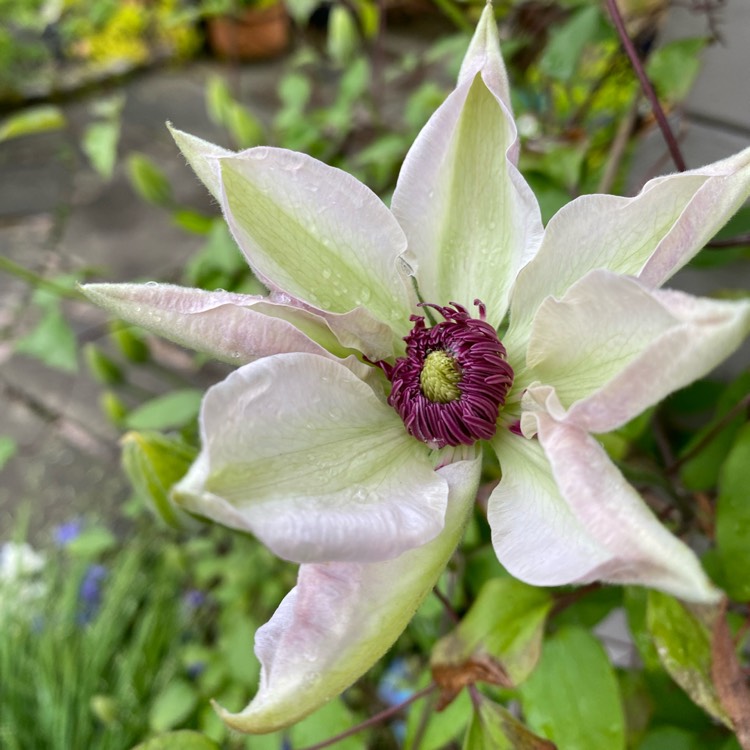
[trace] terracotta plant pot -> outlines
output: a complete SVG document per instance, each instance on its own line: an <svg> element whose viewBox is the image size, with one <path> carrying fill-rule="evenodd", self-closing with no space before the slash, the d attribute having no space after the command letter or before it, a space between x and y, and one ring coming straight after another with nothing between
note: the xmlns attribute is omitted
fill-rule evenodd
<svg viewBox="0 0 750 750"><path fill-rule="evenodd" d="M290 20L284 5L280 4L260 9L250 8L244 9L237 17L221 16L208 19L207 26L209 44L214 54L218 57L240 60L254 60L274 57L286 51L290 38Z"/></svg>

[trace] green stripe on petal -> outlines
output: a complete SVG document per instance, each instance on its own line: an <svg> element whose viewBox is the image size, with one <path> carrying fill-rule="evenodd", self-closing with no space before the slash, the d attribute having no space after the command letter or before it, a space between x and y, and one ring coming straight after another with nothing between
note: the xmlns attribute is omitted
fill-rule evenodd
<svg viewBox="0 0 750 750"><path fill-rule="evenodd" d="M529 334L531 322L539 306L547 296L562 297L570 286L592 270L605 269L625 275L636 275L652 286L660 285L692 258L725 223L750 195L750 148L727 159L695 170L651 180L636 197L629 198L607 195L582 196L563 207L549 222L540 248L533 260L520 272L512 297L510 328L504 340L508 349L523 349Z"/></svg>
<svg viewBox="0 0 750 750"><path fill-rule="evenodd" d="M427 446L409 436L396 412L377 397L370 387L339 362L310 354L280 354L247 364L207 391L201 413L202 450L198 460L175 489L176 500L185 508L229 526L255 534L279 556L298 562L347 561L369 562L391 558L433 539L443 527L448 490L445 481L435 472Z"/></svg>
<svg viewBox="0 0 750 750"><path fill-rule="evenodd" d="M293 724L323 705L348 687L382 657L402 632L423 600L432 589L459 541L474 501L482 462L476 459L447 465L437 472L450 488L445 526L440 535L431 542L389 561L369 564L339 563L304 565L300 568L297 587L286 597L273 617L256 635L255 651L262 664L261 681L257 695L244 710L234 714L216 705L221 718L232 728L245 733L267 733Z"/></svg>
<svg viewBox="0 0 750 750"><path fill-rule="evenodd" d="M181 151L196 174L216 200L220 201L221 192L220 175L218 157L232 156L233 152L177 129L168 122L167 127Z"/></svg>
<svg viewBox="0 0 750 750"><path fill-rule="evenodd" d="M507 308L509 292L519 268L536 246L542 229L536 200L509 157L516 140L516 131L510 113L498 100L498 95L487 87L482 75L459 85L424 128L406 158L392 202L393 211L409 237L409 251L416 259L421 294L425 300L443 303L454 301L469 307L477 297L486 304L490 323L498 326Z"/></svg>
<svg viewBox="0 0 750 750"><path fill-rule="evenodd" d="M405 332L409 325L410 303L407 288L399 272L398 257L405 248L406 240L397 222L375 194L351 176L305 155L279 149L257 148L221 161L224 206L230 227L254 270L273 288L289 293L315 307L334 313L344 313L361 306L392 327Z"/></svg>
<svg viewBox="0 0 750 750"><path fill-rule="evenodd" d="M503 470L503 479L489 499L488 518L493 530L493 544L500 560L512 574L533 585L557 585L598 580L656 588L689 601L712 603L719 599L720 593L705 575L695 554L662 526L635 490L627 482L595 439L576 426L560 423L544 412L535 413L538 429L538 440L527 440L507 432L495 436L493 443Z"/></svg>
<svg viewBox="0 0 750 750"><path fill-rule="evenodd" d="M260 297L223 291L208 291L167 284L103 284L86 284L80 288L90 300L120 318L181 345L207 354L217 359L237 366L248 363L260 357L286 352L308 352L324 356L335 355L346 357L353 353L338 344L324 320L313 314L295 307L272 303ZM369 368L358 362L351 362L354 370L363 375Z"/></svg>
<svg viewBox="0 0 750 750"><path fill-rule="evenodd" d="M705 375L737 349L750 330L750 302L705 299L670 290L650 290L634 279L602 271L594 271L572 286L561 301L550 297L540 305L532 330L527 357L529 379L554 387L561 406L568 410L563 421L574 423L591 432L603 433L617 428L669 394ZM537 400L532 386L525 398Z"/></svg>

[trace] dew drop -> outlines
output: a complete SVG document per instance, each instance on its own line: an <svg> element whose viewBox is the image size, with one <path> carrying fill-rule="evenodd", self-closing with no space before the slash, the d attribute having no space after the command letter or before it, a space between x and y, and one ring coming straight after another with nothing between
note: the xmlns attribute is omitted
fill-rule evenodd
<svg viewBox="0 0 750 750"><path fill-rule="evenodd" d="M235 359L239 359L241 355L240 351L234 351L231 353L231 357Z"/></svg>
<svg viewBox="0 0 750 750"><path fill-rule="evenodd" d="M158 282L153 280L145 283L145 286L150 287L154 287L158 286Z"/></svg>
<svg viewBox="0 0 750 750"><path fill-rule="evenodd" d="M369 495L369 491L364 486L360 485L355 485L353 494L351 499L355 502L361 503L367 499Z"/></svg>
<svg viewBox="0 0 750 750"><path fill-rule="evenodd" d="M331 278L331 270L327 268L326 268L321 271L323 278L327 280Z"/></svg>

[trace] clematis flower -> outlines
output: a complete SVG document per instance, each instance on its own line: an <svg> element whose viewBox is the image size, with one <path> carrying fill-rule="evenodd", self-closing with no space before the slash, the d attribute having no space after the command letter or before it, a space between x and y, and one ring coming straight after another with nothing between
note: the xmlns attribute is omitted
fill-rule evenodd
<svg viewBox="0 0 750 750"><path fill-rule="evenodd" d="M239 367L206 393L200 416L202 451L173 494L182 507L236 529L251 532L279 556L301 564L297 584L256 637L255 648L263 669L254 701L237 714L218 708L226 723L243 732L267 732L295 722L341 692L383 655L405 627L453 553L474 502L480 475L482 442L490 443L502 468L502 480L489 499L488 518L498 559L513 575L532 584L550 586L600 580L654 587L694 602L714 601L718 595L690 549L664 529L591 435L616 429L671 392L704 375L737 348L750 329L750 302L701 299L659 287L690 260L750 194L750 150L700 169L651 180L636 197L582 196L566 206L543 228L535 198L516 167L518 144L492 10L487 6L471 43L455 89L428 122L405 159L390 209L353 177L302 154L264 146L235 154L174 129L172 135L196 173L219 202L238 245L271 293L266 298L164 285L96 284L84 288L90 298L120 317Z"/></svg>

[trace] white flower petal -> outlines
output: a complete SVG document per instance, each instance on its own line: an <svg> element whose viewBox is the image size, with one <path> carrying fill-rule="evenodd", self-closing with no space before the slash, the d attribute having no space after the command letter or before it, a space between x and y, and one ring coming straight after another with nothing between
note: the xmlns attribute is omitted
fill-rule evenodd
<svg viewBox="0 0 750 750"><path fill-rule="evenodd" d="M174 490L176 501L187 509L234 528L252 532L280 557L299 562L374 561L389 559L433 539L443 527L448 490L445 481L433 469L427 447L407 434L398 415L375 395L370 387L337 361L303 353L275 355L244 366L207 392L201 412L202 450L199 459Z"/></svg>
<svg viewBox="0 0 750 750"><path fill-rule="evenodd" d="M520 498L513 502L507 492L491 497L493 539L499 538L498 557L511 571L528 582L538 584L581 583L599 579L621 584L637 584L659 589L689 601L714 602L721 597L706 576L693 552L664 528L610 460L596 440L575 426L558 423L547 414L539 413L537 417L538 437L548 463L545 468L540 451L529 447L509 449L509 438L495 443L502 467L509 466L511 487L527 492L528 509L524 511ZM565 573L556 572L553 568L541 569L533 560L534 553L553 557ZM519 452L537 454L533 470L519 462ZM509 521L516 526L508 533L516 537L512 547L505 541L503 524ZM538 525L543 513L555 527L539 535ZM565 514L558 509L562 502L578 523L558 522ZM592 555L589 569L584 565L587 545ZM510 514L502 509L505 503L515 506ZM551 493L555 484L560 492L555 498ZM538 534L546 545L546 549L539 546ZM549 513L554 504L558 506L557 513ZM525 513L534 524L525 522ZM522 535L526 537L527 547L523 546ZM524 479L519 486L518 475Z"/></svg>
<svg viewBox="0 0 750 750"><path fill-rule="evenodd" d="M392 210L409 239L409 258L415 261L422 298L442 305L455 300L469 308L477 297L487 305L489 321L498 326L505 312L510 289L519 268L534 254L543 229L536 200L514 164L517 157L517 133L508 102L507 80L490 7L485 12L467 54L458 87L430 119L407 154L392 200Z"/></svg>
<svg viewBox="0 0 750 750"><path fill-rule="evenodd" d="M595 580L611 558L607 551L589 536L561 497L539 443L513 434L507 430L499 430L492 442L501 464L503 478L491 495L488 504L488 518L492 531L493 545L500 561L512 575L530 584L547 586Z"/></svg>
<svg viewBox="0 0 750 750"><path fill-rule="evenodd" d="M220 202L221 196L220 173L217 157L232 156L232 151L222 148L197 137L176 129L168 122L167 127L181 151L196 174L216 200Z"/></svg>
<svg viewBox="0 0 750 750"><path fill-rule="evenodd" d="M272 303L260 297L223 291L208 291L165 284L89 284L80 287L90 300L118 317L186 347L203 352L217 359L236 365L245 364L261 357L279 353L297 351L329 356L326 347L343 356L350 354L339 345L324 320L300 308ZM359 367L363 373L365 365Z"/></svg>
<svg viewBox="0 0 750 750"><path fill-rule="evenodd" d="M509 348L522 349L529 334L532 319L542 301L549 295L561 297L569 287L591 270L604 269L626 275L635 275L651 286L660 285L692 258L732 215L750 194L750 148L734 156L699 169L651 180L636 197L628 198L606 195L583 195L564 207L549 222L540 248L533 260L520 272L511 302L511 324L506 340Z"/></svg>
<svg viewBox="0 0 750 750"><path fill-rule="evenodd" d="M530 378L554 389L562 407L569 410L556 416L592 432L607 432L620 426L666 396L709 372L733 352L750 331L750 300L726 301L701 298L670 290L651 290L635 280L605 271L594 271L573 285L560 302L550 297L542 303L533 324L527 357ZM531 387L524 398L539 400Z"/></svg>
<svg viewBox="0 0 750 750"><path fill-rule="evenodd" d="M406 238L394 218L377 196L353 177L306 155L262 146L220 160L223 192L222 205L235 238L259 277L272 288L290 294L316 308L333 313L345 313L361 306L403 335L408 328L411 300L398 265L398 256L405 250Z"/></svg>
<svg viewBox="0 0 750 750"><path fill-rule="evenodd" d="M260 689L252 702L241 712L233 714L217 706L223 720L236 730L251 733L265 733L295 723L344 690L372 666L388 649L404 629L423 600L433 587L456 547L473 504L482 461L477 459L448 465L437 471L450 488L445 527L439 536L431 542L387 562L365 564L339 563L304 565L300 568L297 587L286 597L271 620L257 632L255 649L262 665Z"/></svg>

